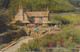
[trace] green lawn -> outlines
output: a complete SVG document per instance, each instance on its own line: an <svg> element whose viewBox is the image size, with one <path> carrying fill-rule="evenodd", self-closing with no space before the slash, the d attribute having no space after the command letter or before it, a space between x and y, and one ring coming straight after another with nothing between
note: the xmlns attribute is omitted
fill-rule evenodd
<svg viewBox="0 0 80 52"><path fill-rule="evenodd" d="M67 14L61 13L53 13L50 15L51 19L52 19L57 16L60 16L69 20L72 22L74 22L79 19L80 19L80 15L78 13L77 15L73 13L65 13ZM69 15L70 14L72 15Z"/></svg>
<svg viewBox="0 0 80 52"><path fill-rule="evenodd" d="M80 15L76 16L61 16L65 18L66 18L71 21L74 22L75 22L75 21L80 19Z"/></svg>

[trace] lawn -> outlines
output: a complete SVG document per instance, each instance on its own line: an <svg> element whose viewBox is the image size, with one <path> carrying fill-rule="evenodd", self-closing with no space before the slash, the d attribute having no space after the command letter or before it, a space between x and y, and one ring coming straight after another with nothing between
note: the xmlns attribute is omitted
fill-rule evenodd
<svg viewBox="0 0 80 52"><path fill-rule="evenodd" d="M50 17L51 19L57 16L59 16L63 18L67 19L72 22L74 22L80 19L80 15L79 14L69 13L54 13L50 14Z"/></svg>
<svg viewBox="0 0 80 52"><path fill-rule="evenodd" d="M62 16L63 18L67 18L69 20L73 22L75 22L75 21L80 19L80 15L76 16Z"/></svg>

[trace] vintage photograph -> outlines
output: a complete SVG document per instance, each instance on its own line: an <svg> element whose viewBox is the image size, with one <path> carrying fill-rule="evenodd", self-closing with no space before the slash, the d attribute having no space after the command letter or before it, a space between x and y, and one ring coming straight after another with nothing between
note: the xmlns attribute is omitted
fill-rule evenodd
<svg viewBox="0 0 80 52"><path fill-rule="evenodd" d="M80 0L0 0L0 52L80 52Z"/></svg>

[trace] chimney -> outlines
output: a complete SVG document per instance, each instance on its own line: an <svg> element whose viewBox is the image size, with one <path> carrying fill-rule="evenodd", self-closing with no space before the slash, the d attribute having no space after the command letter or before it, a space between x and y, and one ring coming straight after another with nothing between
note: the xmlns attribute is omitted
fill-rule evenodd
<svg viewBox="0 0 80 52"><path fill-rule="evenodd" d="M19 6L19 12L22 13L23 13L23 8L21 3Z"/></svg>
<svg viewBox="0 0 80 52"><path fill-rule="evenodd" d="M20 4L19 7L19 9L23 9L22 6L22 4Z"/></svg>
<svg viewBox="0 0 80 52"><path fill-rule="evenodd" d="M24 16L22 4L20 4L19 7L19 12L20 16L24 19Z"/></svg>

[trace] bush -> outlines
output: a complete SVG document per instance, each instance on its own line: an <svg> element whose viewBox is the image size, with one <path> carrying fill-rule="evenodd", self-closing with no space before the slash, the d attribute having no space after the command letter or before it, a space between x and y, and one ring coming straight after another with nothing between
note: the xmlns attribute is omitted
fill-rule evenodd
<svg viewBox="0 0 80 52"><path fill-rule="evenodd" d="M15 30L19 29L17 25L13 24L15 25L12 25L8 26L8 29Z"/></svg>
<svg viewBox="0 0 80 52"><path fill-rule="evenodd" d="M53 24L57 24L55 25L61 24L61 22L57 20L53 20Z"/></svg>
<svg viewBox="0 0 80 52"><path fill-rule="evenodd" d="M0 21L0 33L2 33L6 31L7 31L7 25L4 23L6 22Z"/></svg>
<svg viewBox="0 0 80 52"><path fill-rule="evenodd" d="M3 37L3 39L4 43L8 43L14 40L15 39L20 37L20 35L15 31L11 31L13 32L7 32L3 34L4 39Z"/></svg>
<svg viewBox="0 0 80 52"><path fill-rule="evenodd" d="M46 35L46 36L43 41L43 38L32 40L31 40L26 44L26 48L24 48L28 51L44 51L45 49L43 48L47 47L51 47L50 44L51 41L52 43L52 47L66 47L70 46L71 47L76 47L74 45L76 44L71 42L67 42L68 40L64 37L66 36L61 34L59 35L52 35L54 36L50 35ZM23 48L22 47L19 48L22 52ZM25 46L24 45L24 47L25 47ZM44 49L41 49L42 48Z"/></svg>
<svg viewBox="0 0 80 52"><path fill-rule="evenodd" d="M24 29L22 28L17 31L21 38L23 36L27 36L27 35Z"/></svg>
<svg viewBox="0 0 80 52"><path fill-rule="evenodd" d="M15 25L22 26L23 25L21 21L17 20L19 21L16 21Z"/></svg>
<svg viewBox="0 0 80 52"><path fill-rule="evenodd" d="M18 52L27 52L27 47L26 43L24 43L20 46L22 47L18 49Z"/></svg>
<svg viewBox="0 0 80 52"><path fill-rule="evenodd" d="M21 37L23 36L27 36L27 35L23 29L18 29L20 30L14 31L7 32L2 35L4 38L3 39L4 43L8 43L14 40L16 41L17 40Z"/></svg>
<svg viewBox="0 0 80 52"><path fill-rule="evenodd" d="M67 19L59 16L55 16L53 19L57 21L59 23L64 25L69 24L70 24L70 21Z"/></svg>

